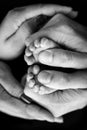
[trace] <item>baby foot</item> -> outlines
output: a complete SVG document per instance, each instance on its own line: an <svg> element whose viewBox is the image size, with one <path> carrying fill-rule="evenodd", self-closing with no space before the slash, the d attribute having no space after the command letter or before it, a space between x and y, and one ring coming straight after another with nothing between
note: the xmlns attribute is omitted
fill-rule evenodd
<svg viewBox="0 0 87 130"><path fill-rule="evenodd" d="M33 91L42 95L45 94L49 94L57 90L53 89L52 89L45 86L38 81L37 77L40 71L40 69L38 65L35 65L32 67L33 66L29 67L28 72L26 79L26 86L24 91L28 91L28 89L32 89Z"/></svg>
<svg viewBox="0 0 87 130"><path fill-rule="evenodd" d="M25 51L25 55L24 58L28 65L31 65L35 63L36 62L38 62L38 56L40 52L49 48L59 47L58 46L58 44L57 44L51 40L44 37L45 38L37 39L27 47Z"/></svg>

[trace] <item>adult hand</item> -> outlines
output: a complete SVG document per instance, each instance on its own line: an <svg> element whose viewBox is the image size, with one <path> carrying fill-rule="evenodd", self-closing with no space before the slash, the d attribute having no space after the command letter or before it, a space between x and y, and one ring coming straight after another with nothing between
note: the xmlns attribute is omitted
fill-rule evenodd
<svg viewBox="0 0 87 130"><path fill-rule="evenodd" d="M28 88L30 87L27 87L24 92L26 96L27 95L28 96L33 100L42 106L43 106L51 112L55 117L59 117L63 116L63 115L73 111L81 109L85 107L86 105L87 107L87 90L73 89L60 90L56 90L56 91L50 94L39 95L41 94L37 93L33 92L35 91L31 91L33 90Z"/></svg>
<svg viewBox="0 0 87 130"><path fill-rule="evenodd" d="M8 114L13 116L25 119L28 119L33 120L31 119L38 120L45 120L51 122L62 122L62 121L61 117L60 119L54 118L52 114L43 108L37 105L31 103L29 104L26 103L21 100L20 99L21 94L23 93L23 89L19 83L14 78L11 73L8 66L5 64L1 62L0 63L0 111Z"/></svg>
<svg viewBox="0 0 87 130"><path fill-rule="evenodd" d="M87 29L81 25L70 19L62 14L56 14L58 15L54 16L52 20L47 24L39 31L34 34L33 34L27 39L26 44L28 45L33 42L35 42L33 41L42 37L45 37L52 40L58 44L58 48L53 48L43 51L40 52L38 56L38 61L43 64L45 64L51 66L61 67L70 68L86 68L87 66Z"/></svg>
<svg viewBox="0 0 87 130"><path fill-rule="evenodd" d="M64 6L54 5L34 5L32 6L28 6L12 9L14 10L9 11L7 15L2 22L0 26L0 58L5 58L5 59L9 58L13 58L19 56L22 51L25 45L24 42L28 35L29 37L30 35L33 31L33 28L34 30L36 29L32 26L36 24L36 23L35 19L30 19L33 18L39 15L45 15L50 16L54 15L59 12L66 13L64 14L69 14L74 17L76 16L76 13L72 11L72 8ZM28 21L26 24L26 20L29 20L31 21Z"/></svg>

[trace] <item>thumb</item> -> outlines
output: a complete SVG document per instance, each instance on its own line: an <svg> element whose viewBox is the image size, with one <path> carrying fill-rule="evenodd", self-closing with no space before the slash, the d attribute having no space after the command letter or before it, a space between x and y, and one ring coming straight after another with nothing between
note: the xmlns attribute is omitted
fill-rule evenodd
<svg viewBox="0 0 87 130"><path fill-rule="evenodd" d="M11 72L10 68L5 64L1 62L0 63L0 83L1 85L8 93L9 94L11 95L19 98L23 92L23 88L21 84L15 79Z"/></svg>

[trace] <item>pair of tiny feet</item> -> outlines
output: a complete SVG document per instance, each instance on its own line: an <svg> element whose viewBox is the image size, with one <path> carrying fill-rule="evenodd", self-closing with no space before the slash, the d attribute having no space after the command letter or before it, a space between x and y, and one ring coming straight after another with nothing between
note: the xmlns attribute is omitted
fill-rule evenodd
<svg viewBox="0 0 87 130"><path fill-rule="evenodd" d="M25 60L28 65L32 65L34 66L31 66L29 67L26 79L26 87L30 87L28 88L33 90L33 91L42 95L45 94L49 94L57 90L50 88L49 88L39 82L39 78L38 80L39 76L38 76L40 73L40 67L37 65L33 65L35 63L39 62L39 59L38 59L40 52L41 52L48 49L58 47L58 44L49 39L45 37L43 38L37 39L26 48L25 53L24 60L25 58Z"/></svg>

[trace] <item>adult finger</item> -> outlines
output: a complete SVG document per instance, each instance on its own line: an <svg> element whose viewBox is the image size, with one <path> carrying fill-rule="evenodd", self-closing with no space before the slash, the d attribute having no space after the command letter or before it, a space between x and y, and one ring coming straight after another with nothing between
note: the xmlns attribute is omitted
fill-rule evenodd
<svg viewBox="0 0 87 130"><path fill-rule="evenodd" d="M39 15L45 15L50 16L54 15L59 12L61 12L65 14L70 14L70 16L74 16L73 17L77 15L77 12L72 11L72 8L70 7L63 6L51 4L47 5L38 4L40 5L27 6L18 8L16 8L8 12L8 14L2 23L1 27L1 31L8 29L9 31L10 32L6 31L8 32L5 31L4 35L7 37L14 33L15 31L16 33L16 30L20 27L22 23L28 19L35 17Z"/></svg>
<svg viewBox="0 0 87 130"><path fill-rule="evenodd" d="M57 71L53 71L45 70L43 71L41 71L38 75L38 81L47 87L57 90L72 89L83 89L87 88L87 71L81 71L69 74L67 73Z"/></svg>
<svg viewBox="0 0 87 130"><path fill-rule="evenodd" d="M85 53L76 52L68 50L64 50L59 48L57 49L49 49L39 53L38 59L40 63L45 64L51 66L61 67L70 68L78 68L76 69L82 68L86 68L87 66L87 54Z"/></svg>
<svg viewBox="0 0 87 130"><path fill-rule="evenodd" d="M0 62L0 83L7 92L13 96L17 97L21 97L20 96L23 92L23 88L20 83L16 80L12 74L10 69L9 66L2 62Z"/></svg>
<svg viewBox="0 0 87 130"><path fill-rule="evenodd" d="M13 94L12 96L8 93L7 93L2 85L0 85L0 111L4 113L9 114L9 115L21 118L27 119L31 118L29 116L29 114L27 114L26 107L27 106L26 103L25 103L18 99L14 97L13 98Z"/></svg>

